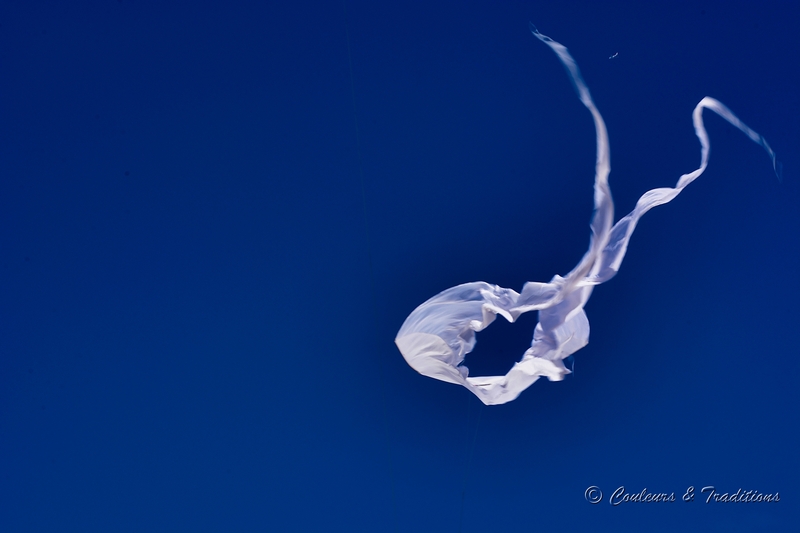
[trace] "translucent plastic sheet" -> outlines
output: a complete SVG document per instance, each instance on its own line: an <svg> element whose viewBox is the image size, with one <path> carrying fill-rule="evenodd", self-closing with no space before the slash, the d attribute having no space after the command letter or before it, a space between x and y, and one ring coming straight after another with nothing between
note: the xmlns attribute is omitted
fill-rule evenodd
<svg viewBox="0 0 800 533"><path fill-rule="evenodd" d="M771 157L776 174L780 175L775 155L763 137L745 125L723 104L710 97L703 98L694 109L693 120L695 131L701 145L701 165L695 170L680 177L676 186L652 189L641 196L632 212L613 225L614 207L608 183L610 168L609 144L605 125L580 74L577 64L564 46L543 35L531 25L533 34L552 49L566 68L581 101L593 115L596 130L597 150L594 192L595 211L591 225L591 237L589 249L575 268L564 277L556 275L549 283L529 282L523 286L521 293L484 282L467 283L445 290L419 306L407 318L397 335L395 342L408 364L422 375L465 386L488 405L502 404L513 400L541 376L557 382L570 372L563 364L563 360L587 344L589 336L589 321L583 309L595 286L612 278L618 271L639 218L653 207L670 202L706 169L709 153L709 139L703 123L702 113L705 108L715 112L764 148ZM498 314L513 323L522 313L539 310L539 322L535 328L531 347L505 376L469 377L467 367L463 365L465 357L475 347L477 333L491 324Z"/></svg>

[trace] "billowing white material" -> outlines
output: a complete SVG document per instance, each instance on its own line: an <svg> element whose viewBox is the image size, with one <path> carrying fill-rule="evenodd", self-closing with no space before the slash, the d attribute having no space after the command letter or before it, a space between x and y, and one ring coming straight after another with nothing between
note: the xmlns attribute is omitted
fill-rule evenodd
<svg viewBox="0 0 800 533"><path fill-rule="evenodd" d="M710 109L742 131L770 154L777 175L778 167L774 153L764 138L741 122L726 106L711 97L702 98L693 111L694 128L701 145L701 163L699 168L680 177L676 186L650 190L641 196L632 212L612 226L614 211L608 180L610 169L609 145L605 125L580 74L577 64L564 46L541 34L532 26L532 33L553 50L567 69L582 102L593 115L596 130L597 152L594 192L595 211L591 225L591 238L589 250L574 269L564 277L556 275L549 283L529 282L524 285L521 293L484 282L467 283L445 290L416 308L405 321L397 335L395 342L409 365L422 375L465 386L488 405L502 404L513 400L542 375L556 382L570 372L561 361L588 343L589 323L583 308L595 286L608 280L616 274L624 257L630 238L640 217L653 207L670 202L690 183L704 172L708 162L709 140L702 119L702 109ZM539 322L535 329L531 346L505 376L468 377L468 369L462 364L475 345L475 334L490 325L498 314L513 323L521 313L539 310Z"/></svg>

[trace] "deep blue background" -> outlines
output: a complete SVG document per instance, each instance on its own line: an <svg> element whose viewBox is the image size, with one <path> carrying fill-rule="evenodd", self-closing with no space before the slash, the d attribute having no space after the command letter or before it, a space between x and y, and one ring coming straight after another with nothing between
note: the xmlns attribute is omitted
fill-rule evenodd
<svg viewBox="0 0 800 533"><path fill-rule="evenodd" d="M797 298L800 294L800 101L798 11L790 2L584 3L556 2L330 2L38 2L5 0L0 9L0 531L790 531L799 518ZM703 95L718 97L771 142L787 169L779 184L762 149L713 114L705 113L713 147L709 170L675 201L644 216L618 276L596 290L586 309L593 329L590 344L575 355L575 375L559 383L540 381L507 406L485 407L465 389L421 377L408 367L392 343L396 331L415 306L449 286L479 279L513 288L568 272L587 249L592 203L594 129L555 55L528 32L528 20L572 51L608 125L612 152L611 184L619 218L649 188L672 185L700 161L690 113ZM504 372L529 344L535 315L510 326L499 321L480 336L472 367L491 371L494 352ZM676 493L675 504L590 505L583 497L587 486ZM688 486L780 492L779 504L680 502Z"/></svg>

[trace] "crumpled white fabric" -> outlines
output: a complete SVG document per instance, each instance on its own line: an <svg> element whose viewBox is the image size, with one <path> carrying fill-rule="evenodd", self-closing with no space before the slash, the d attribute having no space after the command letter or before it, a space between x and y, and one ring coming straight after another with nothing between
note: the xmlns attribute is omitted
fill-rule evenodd
<svg viewBox="0 0 800 533"><path fill-rule="evenodd" d="M556 275L549 283L529 282L524 285L521 293L484 282L467 283L445 290L419 306L406 319L397 335L395 342L408 364L420 374L443 381L463 385L488 405L502 404L513 400L541 376L557 382L570 372L561 361L589 343L589 321L583 309L595 286L612 278L618 271L632 234L640 217L653 207L670 202L690 183L703 173L707 166L710 144L702 119L702 109L710 109L739 129L764 148L772 158L773 168L780 178L779 167L774 153L764 138L741 122L725 105L710 97L702 98L693 111L694 128L701 145L701 163L698 169L680 177L676 186L650 190L641 196L633 211L613 225L614 211L608 180L610 169L609 143L605 125L574 60L565 47L542 34L531 24L533 34L552 49L566 68L582 102L593 115L596 130L597 150L594 196L595 211L591 225L590 248L575 268L564 277ZM513 323L521 313L539 310L539 322L535 328L532 345L505 376L469 377L467 367L462 364L476 344L476 333L490 325L498 314Z"/></svg>

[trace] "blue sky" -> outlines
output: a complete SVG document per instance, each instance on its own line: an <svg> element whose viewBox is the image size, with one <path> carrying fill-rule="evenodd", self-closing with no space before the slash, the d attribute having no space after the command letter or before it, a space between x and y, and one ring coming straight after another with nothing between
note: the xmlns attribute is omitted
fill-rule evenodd
<svg viewBox="0 0 800 533"><path fill-rule="evenodd" d="M789 531L798 520L797 311L800 229L797 8L785 2L610 2L290 2L4 2L0 9L0 481L3 531ZM586 309L592 329L589 346L575 354L575 374L562 382L539 381L509 405L486 407L463 388L422 377L407 366L392 340L414 307L450 286L480 280L516 289L569 271L587 249L592 205L594 130L557 58L527 30L529 21L571 50L608 125L612 159L611 188L620 218L648 188L672 185L700 161L690 113L702 96L717 97L769 141L786 167L780 184L764 151L722 120L705 113L712 146L709 170L674 201L643 216L618 276L596 289ZM505 372L528 346L537 317L526 316L515 324L497 322L481 334L467 365L482 373ZM689 487L781 493L778 503L683 502ZM628 492L675 493L677 502L608 504L609 495L619 486ZM583 495L591 485L604 491L603 502L592 506Z"/></svg>

